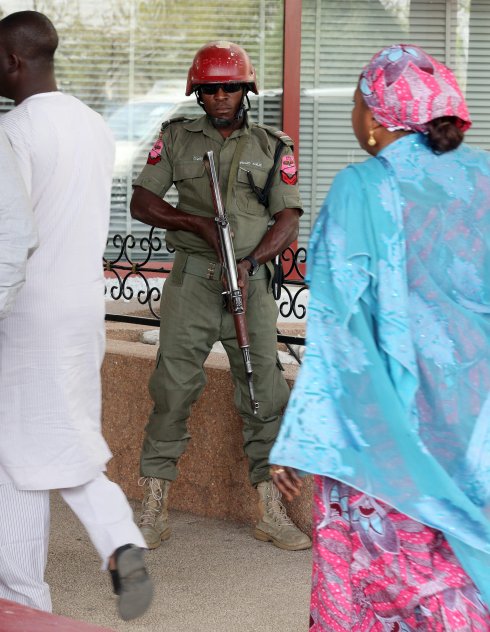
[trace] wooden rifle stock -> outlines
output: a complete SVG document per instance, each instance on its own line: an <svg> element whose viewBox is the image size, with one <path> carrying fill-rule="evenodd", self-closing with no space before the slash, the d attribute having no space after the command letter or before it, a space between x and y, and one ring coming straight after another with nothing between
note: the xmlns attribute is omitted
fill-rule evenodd
<svg viewBox="0 0 490 632"><path fill-rule="evenodd" d="M215 219L218 230L221 250L221 259L226 281L226 285L224 293L228 299L234 322L238 345L242 352L252 410L255 415L260 405L255 399L253 380L253 372L250 354L250 348L246 318L243 303L242 291L238 284L238 273L230 227L223 204L216 171L213 151L208 151L203 157L203 162L209 177L215 215Z"/></svg>

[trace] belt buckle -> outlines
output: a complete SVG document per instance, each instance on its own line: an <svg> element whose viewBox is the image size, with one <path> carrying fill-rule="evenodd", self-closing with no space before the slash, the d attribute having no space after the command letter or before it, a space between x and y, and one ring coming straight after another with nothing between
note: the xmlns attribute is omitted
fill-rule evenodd
<svg viewBox="0 0 490 632"><path fill-rule="evenodd" d="M212 262L209 262L208 265L207 276L206 278L210 280L213 280L216 266L216 263Z"/></svg>

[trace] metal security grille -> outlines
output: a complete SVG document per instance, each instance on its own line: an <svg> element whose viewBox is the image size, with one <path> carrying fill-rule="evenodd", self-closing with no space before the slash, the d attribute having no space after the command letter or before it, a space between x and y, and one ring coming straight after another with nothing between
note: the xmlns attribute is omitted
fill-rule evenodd
<svg viewBox="0 0 490 632"><path fill-rule="evenodd" d="M164 239L164 231L153 227L144 236L124 235L117 234L113 237L112 256L106 256L103 261L106 280L105 291L107 300L119 302L132 301L145 308L147 316L127 315L112 312L106 314L106 320L160 326L159 313L158 313L162 287L171 269L169 263L166 259L169 252ZM308 290L304 280L304 273L307 254L304 248L294 249L290 247L282 251L281 260L283 272L283 280L278 290L274 292L279 311L279 321L289 320L296 323L305 321ZM305 340L303 336L284 335L278 331L278 341L283 343L305 345Z"/></svg>

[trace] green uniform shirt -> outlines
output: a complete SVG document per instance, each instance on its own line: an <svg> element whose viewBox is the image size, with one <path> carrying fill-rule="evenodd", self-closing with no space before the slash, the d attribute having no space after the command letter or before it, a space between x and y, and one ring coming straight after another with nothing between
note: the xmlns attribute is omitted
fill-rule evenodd
<svg viewBox="0 0 490 632"><path fill-rule="evenodd" d="M291 170L288 166L292 157L292 146L284 145L269 195L269 208L260 204L248 181L247 171L251 171L256 186L262 189L273 164L274 152L279 139L272 131L255 124L246 124L225 140L205 115L195 120L171 121L162 126L162 138L163 148L159 147L155 162L155 147L152 152L155 164L147 164L134 183L163 198L174 182L178 192L178 208L190 214L215 217L208 176L202 159L207 151L213 150L224 204L233 233L235 256L240 258L252 252L267 231L269 222L274 215L285 208L302 208L296 178L290 178L292 184L287 182ZM194 233L180 230L172 231L166 230L166 242L178 251L205 256L211 260L216 260L216 254L204 240ZM280 169L285 164L285 173ZM238 147L239 155L234 157ZM161 151L161 159L157 156Z"/></svg>

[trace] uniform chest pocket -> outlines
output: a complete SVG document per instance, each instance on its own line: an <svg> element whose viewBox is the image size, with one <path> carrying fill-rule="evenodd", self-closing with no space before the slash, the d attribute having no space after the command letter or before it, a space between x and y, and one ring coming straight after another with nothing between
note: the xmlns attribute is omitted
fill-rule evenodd
<svg viewBox="0 0 490 632"><path fill-rule="evenodd" d="M203 161L189 161L185 162L175 162L173 169L173 181L177 182L185 180L191 180L196 178L200 178L205 174L205 169Z"/></svg>
<svg viewBox="0 0 490 632"><path fill-rule="evenodd" d="M174 163L173 170L173 181L176 187L178 194L178 207L188 212L196 212L200 213L207 209L210 213L214 215L212 207L209 180L205 172L204 162L200 161L181 161Z"/></svg>
<svg viewBox="0 0 490 632"><path fill-rule="evenodd" d="M268 171L247 166L238 168L237 180L236 197L237 205L240 210L244 210L248 212L262 215L266 213L266 209L259 201L256 194L252 189L250 180L248 174L249 171L256 187L263 190L267 181Z"/></svg>

